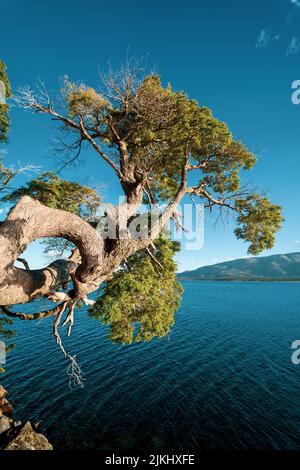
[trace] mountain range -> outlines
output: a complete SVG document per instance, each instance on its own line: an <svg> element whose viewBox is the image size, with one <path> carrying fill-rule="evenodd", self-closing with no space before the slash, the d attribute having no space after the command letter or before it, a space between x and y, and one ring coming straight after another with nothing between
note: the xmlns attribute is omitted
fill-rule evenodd
<svg viewBox="0 0 300 470"><path fill-rule="evenodd" d="M300 252L295 252L291 253L272 255L264 257L255 257L243 258L202 267L197 269L183 272L177 275L179 280L229 280L267 280L271 281L282 280L300 280Z"/></svg>

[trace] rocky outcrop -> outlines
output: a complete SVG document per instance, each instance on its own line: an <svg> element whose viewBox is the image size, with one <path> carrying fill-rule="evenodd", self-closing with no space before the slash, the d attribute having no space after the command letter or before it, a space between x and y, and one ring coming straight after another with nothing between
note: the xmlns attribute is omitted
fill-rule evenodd
<svg viewBox="0 0 300 470"><path fill-rule="evenodd" d="M37 432L33 429L31 424L28 420L24 425L21 425L18 433L8 444L3 450L53 450L52 446L44 435Z"/></svg>
<svg viewBox="0 0 300 470"><path fill-rule="evenodd" d="M37 426L33 425L28 421L24 423L12 419L13 409L7 398L7 392L0 384L0 450L53 450L52 446L44 435L38 432Z"/></svg>
<svg viewBox="0 0 300 470"><path fill-rule="evenodd" d="M0 435L5 432L11 428L12 420L6 416L2 416L1 418L0 416Z"/></svg>

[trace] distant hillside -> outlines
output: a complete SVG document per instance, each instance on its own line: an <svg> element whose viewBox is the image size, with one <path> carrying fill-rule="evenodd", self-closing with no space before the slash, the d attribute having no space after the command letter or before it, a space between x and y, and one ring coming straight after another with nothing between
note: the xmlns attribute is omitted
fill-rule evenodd
<svg viewBox="0 0 300 470"><path fill-rule="evenodd" d="M195 270L182 272L178 274L178 279L187 280L260 280L300 280L300 252L283 254L262 257L255 257L239 259L208 266L201 267Z"/></svg>

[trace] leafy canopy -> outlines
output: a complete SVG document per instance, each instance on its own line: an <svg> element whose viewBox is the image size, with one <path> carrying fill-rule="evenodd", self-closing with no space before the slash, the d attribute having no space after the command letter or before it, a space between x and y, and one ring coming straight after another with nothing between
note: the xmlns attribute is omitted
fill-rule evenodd
<svg viewBox="0 0 300 470"><path fill-rule="evenodd" d="M281 227L282 220L281 207L273 204L265 197L241 187L240 172L251 169L256 162L256 157L241 141L235 140L227 125L213 116L211 110L188 98L185 93L173 91L170 85L163 87L159 75L150 75L136 83L130 75L122 86L112 80L108 97L83 84L77 85L66 80L64 91L68 116L80 120L89 134L110 149L114 158L123 174L128 175L138 184L144 177L146 181L147 195L154 202L169 201L176 195L180 184L184 165L188 161L188 170L194 173L191 179L193 185L189 190L189 194L199 197L206 207L210 209L216 207L222 210L229 210L236 215L237 228L234 233L238 238L250 243L248 253L259 254L262 250L271 248L274 244L275 234ZM128 158L124 160L124 155L120 150L120 141L125 145Z"/></svg>
<svg viewBox="0 0 300 470"><path fill-rule="evenodd" d="M0 143L6 143L10 124L9 117L9 108L8 104L0 102ZM10 84L7 76L5 63L0 60L0 92L5 92L5 98L10 98L11 94ZM4 166L0 156L0 190L5 187L7 183L11 178L12 174L12 170Z"/></svg>
<svg viewBox="0 0 300 470"><path fill-rule="evenodd" d="M7 142L7 137L9 129L10 124L9 117L9 107L7 103L0 102L0 142ZM4 86L5 98L11 98L11 90L4 62L0 60L0 81ZM1 87L1 91L3 91L2 86Z"/></svg>
<svg viewBox="0 0 300 470"><path fill-rule="evenodd" d="M238 239L242 239L249 242L248 254L257 255L265 249L270 249L274 246L275 240L275 232L280 230L282 221L281 208L280 206L272 204L267 198L255 193L254 193L243 199L239 198L236 199L236 206L239 212L239 215L237 219L238 226L234 232Z"/></svg>
<svg viewBox="0 0 300 470"><path fill-rule="evenodd" d="M129 344L135 342L148 341L154 338L164 337L169 331L174 322L174 314L179 306L183 287L176 280L176 264L173 259L174 254L179 250L178 244L166 238L160 237L156 242L155 260L150 257L145 250L138 252L132 256L127 261L105 286L103 292L90 312L91 316L110 326L108 338L114 343Z"/></svg>
<svg viewBox="0 0 300 470"><path fill-rule="evenodd" d="M7 142L7 136L9 129L9 108L7 104L0 103L0 142ZM12 320L5 317L0 314L0 340L4 340L11 339L15 335L15 331L10 328L13 322ZM5 64L0 60L0 80L5 86L6 93L6 97L11 97L10 86L7 76ZM11 170L5 168L3 164L0 159L0 188L5 185L11 174ZM13 343L7 346L7 351L13 347ZM4 372L3 368L0 363L0 372Z"/></svg>
<svg viewBox="0 0 300 470"><path fill-rule="evenodd" d="M45 172L35 179L30 181L23 186L11 192L3 198L4 202L16 203L21 197L27 195L37 200L46 206L57 209L62 209L77 215L85 219L91 219L96 216L96 211L101 201L100 197L96 191L86 186L81 185L78 183L72 182L62 179L56 174L52 172Z"/></svg>
<svg viewBox="0 0 300 470"><path fill-rule="evenodd" d="M192 163L199 164L207 162L203 172L208 186L219 192L226 190L236 190L239 184L238 169L251 169L257 159L240 141L235 141L226 124L215 118L207 107L199 106L196 100L191 100L183 92L174 92L169 84L165 89L158 75L149 75L136 86L122 91L110 101L90 87L83 84L79 85L66 81L64 91L68 115L73 118L80 116L83 120L86 128L112 148L117 148L116 133L120 140L125 142L130 156L130 166L143 173L149 172L150 185L157 196L166 199L174 195L177 189L187 152Z"/></svg>

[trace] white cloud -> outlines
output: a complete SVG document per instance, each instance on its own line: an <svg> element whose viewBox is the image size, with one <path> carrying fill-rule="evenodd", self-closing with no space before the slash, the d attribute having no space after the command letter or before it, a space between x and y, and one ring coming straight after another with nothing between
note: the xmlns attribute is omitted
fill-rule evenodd
<svg viewBox="0 0 300 470"><path fill-rule="evenodd" d="M263 28L260 32L256 42L256 48L266 47L270 40L271 39L268 31L264 29Z"/></svg>
<svg viewBox="0 0 300 470"><path fill-rule="evenodd" d="M294 240L294 244L300 244L300 240Z"/></svg>
<svg viewBox="0 0 300 470"><path fill-rule="evenodd" d="M57 250L53 249L54 250L49 250L47 253L47 257L52 258L59 257L61 253Z"/></svg>
<svg viewBox="0 0 300 470"><path fill-rule="evenodd" d="M265 47L272 41L279 41L280 39L280 34L271 35L268 30L264 29L262 29L259 34L256 41L256 49Z"/></svg>
<svg viewBox="0 0 300 470"><path fill-rule="evenodd" d="M286 54L287 56L294 55L298 54L298 53L300 49L300 42L298 38L294 36L291 40L288 46L288 48Z"/></svg>

